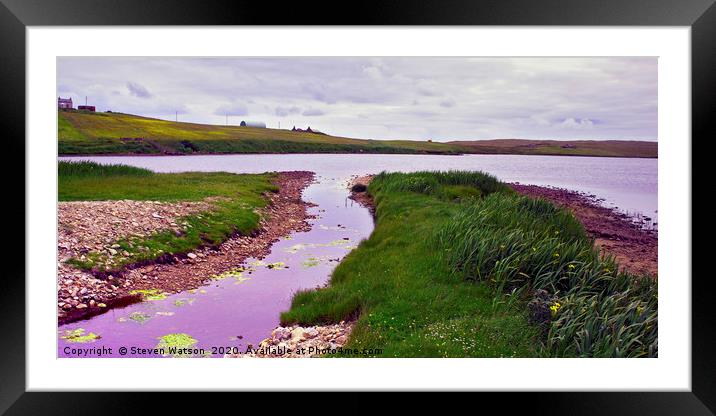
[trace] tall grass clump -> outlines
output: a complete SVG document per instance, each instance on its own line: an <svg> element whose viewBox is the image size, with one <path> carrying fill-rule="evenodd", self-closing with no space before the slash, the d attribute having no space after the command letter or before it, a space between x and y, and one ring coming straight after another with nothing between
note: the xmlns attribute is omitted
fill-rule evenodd
<svg viewBox="0 0 716 416"><path fill-rule="evenodd" d="M453 171L421 171L408 174L383 172L376 176L371 183L371 194L378 195L383 193L408 192L414 192L446 199L455 199L461 196L476 197L500 191L509 193L509 188L491 175L481 172Z"/></svg>
<svg viewBox="0 0 716 416"><path fill-rule="evenodd" d="M58 164L58 175L61 177L95 177L118 176L147 176L154 175L152 171L145 169L126 165L116 164L106 165L88 161L60 161Z"/></svg>
<svg viewBox="0 0 716 416"><path fill-rule="evenodd" d="M657 355L657 285L655 280L647 276L641 277L620 272L613 258L601 256L578 222L570 213L547 202L505 193L494 193L478 201L463 205L457 214L435 236L436 245L441 248L442 256L465 280L487 282L503 293L546 291L550 297L549 306L551 318L543 342L543 352L545 356L616 357L653 357Z"/></svg>

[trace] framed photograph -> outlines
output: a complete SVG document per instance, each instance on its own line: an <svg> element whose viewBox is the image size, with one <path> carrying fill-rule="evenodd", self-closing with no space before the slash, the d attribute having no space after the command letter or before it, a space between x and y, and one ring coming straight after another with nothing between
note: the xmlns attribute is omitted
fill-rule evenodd
<svg viewBox="0 0 716 416"><path fill-rule="evenodd" d="M0 381L0 410L8 414L134 412L140 406L165 411L183 402L152 404L126 392L363 391L457 391L525 393L524 410L574 414L712 414L716 407L713 326L708 277L692 279L692 138L713 131L716 10L712 1L606 2L397 2L350 5L351 12L318 18L319 4L283 6L225 2L86 2L1 0L0 25L7 184L12 186L7 218L23 217L8 234L1 308L6 341ZM24 261L18 258L18 235L23 235ZM485 400L504 404L504 395L490 395Z"/></svg>

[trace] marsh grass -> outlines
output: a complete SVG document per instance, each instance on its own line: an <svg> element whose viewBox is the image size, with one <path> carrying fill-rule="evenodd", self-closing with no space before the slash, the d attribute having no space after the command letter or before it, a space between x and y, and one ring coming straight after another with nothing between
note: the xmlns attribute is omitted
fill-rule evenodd
<svg viewBox="0 0 716 416"><path fill-rule="evenodd" d="M118 252L127 251L127 256L112 255L105 251L93 251L86 254L85 259L73 258L68 261L75 266L92 271L99 275L117 272L131 265L171 258L204 246L216 246L237 233L246 235L257 229L260 218L256 210L266 205L265 192L274 192L278 189L271 183L275 174L243 175L224 173L154 173L148 170L119 165L101 165L91 162L59 162L59 201L98 200L108 200L193 201L203 200L210 201L212 208L208 211L182 217L176 222L184 227L179 235L171 231L156 232L147 237L130 237L114 242L119 245Z"/></svg>
<svg viewBox="0 0 716 416"><path fill-rule="evenodd" d="M476 172L418 172L409 174L383 173L375 177L368 188L376 203L376 227L372 235L349 254L333 273L329 288L297 293L290 310L281 316L284 323L329 323L353 317L359 318L348 347L380 348L390 356L537 356L562 357L657 357L657 286L654 278L621 273L613 258L600 256L578 221L569 213L545 201L518 196L492 176ZM529 323L526 304L537 289L545 289L557 300L550 306L552 317L545 335Z"/></svg>

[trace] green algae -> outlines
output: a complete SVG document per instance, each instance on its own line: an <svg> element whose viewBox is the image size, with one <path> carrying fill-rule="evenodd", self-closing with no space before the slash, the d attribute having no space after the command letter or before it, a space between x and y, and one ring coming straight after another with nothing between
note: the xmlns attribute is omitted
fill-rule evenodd
<svg viewBox="0 0 716 416"><path fill-rule="evenodd" d="M141 312L134 312L129 315L129 319L138 323L143 324L147 321L152 318L152 316L148 314Z"/></svg>
<svg viewBox="0 0 716 416"><path fill-rule="evenodd" d="M275 262L273 263L267 264L266 267L270 269L274 269L278 270L285 269L287 268L284 262Z"/></svg>
<svg viewBox="0 0 716 416"><path fill-rule="evenodd" d="M195 298L182 298L174 301L174 305L178 307L181 307L187 304L190 305L192 305L195 300Z"/></svg>
<svg viewBox="0 0 716 416"><path fill-rule="evenodd" d="M230 269L220 274L216 274L211 276L212 281L213 280L221 280L225 279L229 277L241 277L246 270L244 268L241 267L237 268Z"/></svg>
<svg viewBox="0 0 716 416"><path fill-rule="evenodd" d="M191 353L187 354L180 350L187 348L191 348L199 341L185 333L176 333L174 334L168 334L158 338L160 340L156 347L156 348L164 350L164 356L171 356L177 358L190 357L194 356Z"/></svg>
<svg viewBox="0 0 716 416"><path fill-rule="evenodd" d="M321 264L320 259L319 259L315 257L311 257L306 260L302 262L303 268L307 268L315 267Z"/></svg>
<svg viewBox="0 0 716 416"><path fill-rule="evenodd" d="M296 244L286 249L287 254L288 253L295 254L295 253L308 247L308 245L304 244Z"/></svg>
<svg viewBox="0 0 716 416"><path fill-rule="evenodd" d="M144 290L133 290L128 293L131 295L141 295L143 301L149 301L164 300L169 294L161 291L160 289L146 289Z"/></svg>
<svg viewBox="0 0 716 416"><path fill-rule="evenodd" d="M101 338L101 336L92 332L85 335L85 330L82 328L78 328L74 330L66 330L61 338L66 340L67 342L76 343L82 343L95 342L96 340Z"/></svg>

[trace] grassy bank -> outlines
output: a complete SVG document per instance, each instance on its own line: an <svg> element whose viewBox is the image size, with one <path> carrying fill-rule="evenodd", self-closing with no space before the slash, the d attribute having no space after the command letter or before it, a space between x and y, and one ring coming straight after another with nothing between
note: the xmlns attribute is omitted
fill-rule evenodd
<svg viewBox="0 0 716 416"><path fill-rule="evenodd" d="M544 201L522 198L488 175L464 172L436 173L423 172L411 174L380 174L368 186L376 202L376 227L371 237L346 257L334 272L328 288L296 294L290 310L282 314L282 323L320 324L359 317L348 347L383 349L384 356L493 357L499 356L608 357L657 356L657 285L651 277L622 274L612 259L601 257L572 215Z"/></svg>
<svg viewBox="0 0 716 416"><path fill-rule="evenodd" d="M117 241L117 252L127 251L127 256L115 256L105 251L92 251L86 254L84 259L74 258L69 261L78 267L100 273L112 273L132 264L157 260L163 257L186 253L198 247L218 245L235 233L248 234L257 228L260 219L255 210L264 206L266 201L262 193L277 190L272 184L273 174L249 175L240 175L225 173L156 173L143 169L120 165L101 165L90 162L59 162L59 201L132 200L171 201L210 201L212 210L184 217L179 220L186 230L179 235L169 231L155 233L147 237L133 237Z"/></svg>
<svg viewBox="0 0 716 416"><path fill-rule="evenodd" d="M633 141L601 141L495 140L467 141L444 143L404 140L365 140L277 129L211 125L168 121L127 114L78 111L58 111L58 150L60 155L83 154L219 154L242 153L357 153L460 154L465 153L492 154L559 155L657 158L657 143Z"/></svg>
<svg viewBox="0 0 716 416"><path fill-rule="evenodd" d="M59 154L159 154L230 153L390 153L458 154L462 151L456 146L446 144L404 140L388 141L354 139L327 135L276 129L211 125L167 121L120 113L98 113L78 111L58 111L58 124Z"/></svg>

